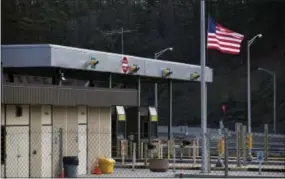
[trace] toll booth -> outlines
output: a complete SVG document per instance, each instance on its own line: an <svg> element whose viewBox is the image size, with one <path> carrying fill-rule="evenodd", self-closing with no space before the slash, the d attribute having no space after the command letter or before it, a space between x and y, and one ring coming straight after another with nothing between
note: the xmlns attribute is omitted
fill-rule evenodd
<svg viewBox="0 0 285 179"><path fill-rule="evenodd" d="M140 131L141 135L141 139L148 139L149 137L150 131L149 129L150 127L149 119L148 115L149 117L148 108L146 107L140 107L140 114L141 126L140 124L141 128Z"/></svg>
<svg viewBox="0 0 285 179"><path fill-rule="evenodd" d="M121 141L127 139L127 133L126 120L126 116L125 107L123 106L114 106L112 109L112 156L117 157L120 155L120 147Z"/></svg>
<svg viewBox="0 0 285 179"><path fill-rule="evenodd" d="M158 118L156 108L152 107L140 107L140 138L143 139L157 138L158 134ZM136 140L138 136L137 132L138 126L138 108L136 107L131 107L126 109L127 125L127 135L134 135L135 137Z"/></svg>
<svg viewBox="0 0 285 179"><path fill-rule="evenodd" d="M158 118L157 111L155 107L149 107L149 111L148 109L149 115L149 122L150 124L149 135L151 139L154 138L158 138Z"/></svg>

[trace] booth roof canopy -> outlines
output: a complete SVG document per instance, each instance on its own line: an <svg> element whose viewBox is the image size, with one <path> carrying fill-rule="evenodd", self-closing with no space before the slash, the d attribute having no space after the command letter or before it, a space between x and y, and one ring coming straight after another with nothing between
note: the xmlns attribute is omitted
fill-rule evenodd
<svg viewBox="0 0 285 179"><path fill-rule="evenodd" d="M3 67L57 67L69 69L76 69L103 72L107 72L119 74L134 75L157 78L166 78L187 81L200 81L201 67L197 65L186 64L140 57L104 52L57 45L45 44L36 44L32 45L2 45L2 57ZM206 66L205 71L206 82L213 82L213 72L211 68L207 67Z"/></svg>

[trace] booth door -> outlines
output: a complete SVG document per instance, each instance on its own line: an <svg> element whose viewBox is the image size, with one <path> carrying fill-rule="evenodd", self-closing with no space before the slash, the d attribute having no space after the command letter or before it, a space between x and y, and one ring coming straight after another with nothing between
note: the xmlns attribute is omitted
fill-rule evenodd
<svg viewBox="0 0 285 179"><path fill-rule="evenodd" d="M6 127L7 132L6 145L7 149L6 150L7 155L6 162L6 177L9 178L28 178L29 176L29 126L22 126L20 127Z"/></svg>
<svg viewBox="0 0 285 179"><path fill-rule="evenodd" d="M87 174L87 125L78 125L78 147L79 151L78 155L79 161L78 171L78 175L82 175Z"/></svg>
<svg viewBox="0 0 285 179"><path fill-rule="evenodd" d="M45 177L50 178L52 175L52 127L50 126L42 126L42 177Z"/></svg>

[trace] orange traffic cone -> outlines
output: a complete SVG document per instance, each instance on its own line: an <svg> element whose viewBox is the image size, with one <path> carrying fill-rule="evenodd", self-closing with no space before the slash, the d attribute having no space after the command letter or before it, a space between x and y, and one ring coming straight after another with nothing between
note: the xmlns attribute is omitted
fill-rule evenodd
<svg viewBox="0 0 285 179"><path fill-rule="evenodd" d="M95 166L91 173L97 175L98 175L102 174L101 169L100 169L98 164L98 160L97 158L95 165Z"/></svg>

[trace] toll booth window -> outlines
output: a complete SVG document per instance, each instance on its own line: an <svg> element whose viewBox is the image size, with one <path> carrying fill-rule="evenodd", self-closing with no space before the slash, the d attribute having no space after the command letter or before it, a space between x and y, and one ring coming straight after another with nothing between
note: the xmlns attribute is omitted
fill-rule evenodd
<svg viewBox="0 0 285 179"><path fill-rule="evenodd" d="M124 138L125 140L126 136L125 131L126 131L126 127L125 122L120 122L119 120L118 125L118 135L122 135Z"/></svg>
<svg viewBox="0 0 285 179"><path fill-rule="evenodd" d="M4 164L5 162L6 148L6 133L5 126L1 126L1 163Z"/></svg>
<svg viewBox="0 0 285 179"><path fill-rule="evenodd" d="M144 129L142 133L143 133L142 136L143 134L143 138L148 138L149 134L149 122L145 122L143 128Z"/></svg>
<svg viewBox="0 0 285 179"><path fill-rule="evenodd" d="M16 117L20 117L24 114L22 114L23 110L22 112L22 107L20 106L16 106Z"/></svg>
<svg viewBox="0 0 285 179"><path fill-rule="evenodd" d="M152 123L151 126L151 136L153 137L157 137L157 127L158 127L156 123Z"/></svg>

